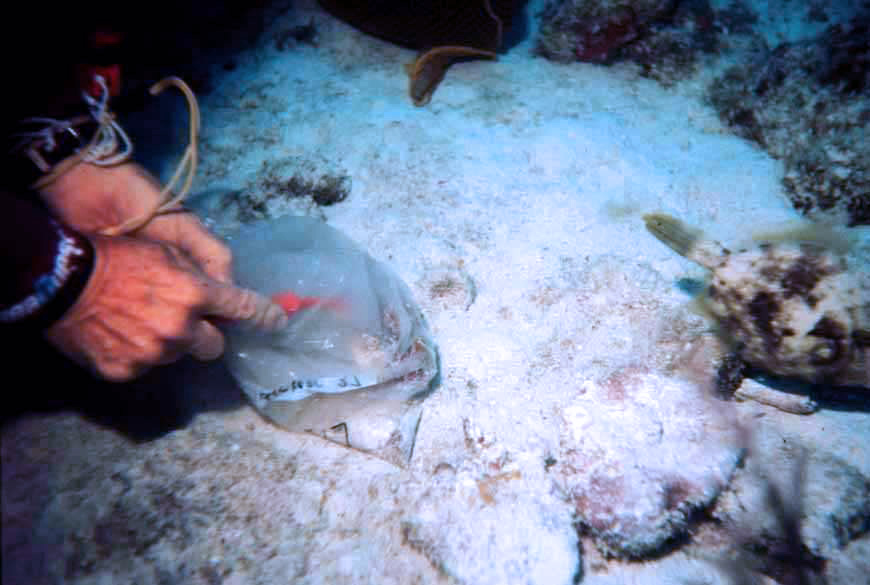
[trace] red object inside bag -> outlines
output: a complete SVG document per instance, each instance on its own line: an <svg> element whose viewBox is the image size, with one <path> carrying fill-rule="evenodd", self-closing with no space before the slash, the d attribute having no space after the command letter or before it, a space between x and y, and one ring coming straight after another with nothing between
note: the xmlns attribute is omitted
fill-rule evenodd
<svg viewBox="0 0 870 585"><path fill-rule="evenodd" d="M289 316L296 312L303 309L319 307L325 307L334 310L341 310L345 307L345 303L338 299L325 299L313 296L305 297L300 296L291 291L285 291L272 295L271 300L283 308Z"/></svg>

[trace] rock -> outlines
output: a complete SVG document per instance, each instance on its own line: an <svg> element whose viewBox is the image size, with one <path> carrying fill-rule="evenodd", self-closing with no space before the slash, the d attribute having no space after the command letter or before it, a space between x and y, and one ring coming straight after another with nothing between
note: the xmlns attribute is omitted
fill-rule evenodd
<svg viewBox="0 0 870 585"><path fill-rule="evenodd" d="M639 2L627 2L623 0L601 0L595 1L581 0L557 1L550 1L541 15L541 25L536 51L541 55L559 62L583 61L590 62L607 62L615 57L619 49L641 37L649 22L670 12L675 4L672 0L646 0Z"/></svg>
<svg viewBox="0 0 870 585"><path fill-rule="evenodd" d="M686 534L695 513L710 506L728 483L741 457L735 427L717 411L728 405L705 396L699 386L638 367L621 369L601 381L586 381L572 404L563 410L564 425L568 432L563 438L562 449L551 469L553 479L566 498L573 502L580 525L596 538L597 545L607 555L636 558L660 552L667 544Z"/></svg>
<svg viewBox="0 0 870 585"><path fill-rule="evenodd" d="M708 98L725 124L741 136L756 143L773 157L784 161L785 171L783 183L795 209L806 215L839 220L849 225L866 225L870 222L870 148L864 137L870 127L870 111L865 103L870 89L870 51L867 44L867 36L870 29L870 11L866 10L848 22L829 26L824 33L813 39L780 44L773 48L754 51L712 83L708 91Z"/></svg>
<svg viewBox="0 0 870 585"><path fill-rule="evenodd" d="M764 550L775 550L783 540L782 527L766 497L768 485L772 485L787 497L795 500L786 503L794 506L799 516L801 538L809 553L818 557L829 559L840 555L845 547L870 531L870 480L847 462L823 451L815 451L804 456L801 450L791 446L776 453L765 453L745 471L736 475L733 483L720 499L713 515L742 535L742 539Z"/></svg>

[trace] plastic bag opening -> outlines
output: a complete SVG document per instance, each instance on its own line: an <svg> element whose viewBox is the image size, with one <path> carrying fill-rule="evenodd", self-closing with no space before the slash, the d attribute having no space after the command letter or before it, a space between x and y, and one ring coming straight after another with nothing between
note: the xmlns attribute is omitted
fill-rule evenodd
<svg viewBox="0 0 870 585"><path fill-rule="evenodd" d="M306 217L285 217L245 225L230 240L237 284L273 298L288 310L289 322L281 331L265 333L240 323L226 326L227 346L224 359L235 379L257 409L276 424L291 431L310 432L403 465L410 459L425 397L440 383L438 350L424 317L407 286L385 265L374 259L349 238L321 221Z"/></svg>

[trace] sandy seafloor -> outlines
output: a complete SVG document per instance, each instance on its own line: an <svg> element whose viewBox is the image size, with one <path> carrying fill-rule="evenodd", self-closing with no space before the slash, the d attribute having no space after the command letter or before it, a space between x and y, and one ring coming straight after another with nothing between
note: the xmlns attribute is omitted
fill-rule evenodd
<svg viewBox="0 0 870 585"><path fill-rule="evenodd" d="M740 537L772 545L776 528L759 495L764 473L793 495L792 471L806 452L801 531L808 549L825 559L829 583L867 584L870 561L870 413L863 407L823 407L809 416L788 414L759 403L714 400L707 394L705 360L686 357L709 350L710 329L677 282L705 273L661 244L643 229L642 213L665 210L726 243L798 218L781 190L781 164L725 129L702 97L709 71L667 90L626 66L558 65L532 56L530 38L498 58L455 65L426 108L411 105L402 66L414 53L370 38L304 4L272 24L271 33L315 19L319 45L277 51L267 30L262 46L238 56L236 69L217 75L212 92L202 97L201 163L191 202L219 234L231 233L235 220L222 203L237 193L254 192L266 163L273 172L346 174L353 185L346 201L320 208L305 200L271 204L270 211L320 215L393 269L409 285L427 318L442 357L442 384L425 402L411 459L404 467L319 438L280 430L257 415L219 365L183 364L157 380L174 409L184 401L189 420L145 440L94 417L65 412L20 417L3 428L3 583L409 584L730 583L724 562Z"/></svg>

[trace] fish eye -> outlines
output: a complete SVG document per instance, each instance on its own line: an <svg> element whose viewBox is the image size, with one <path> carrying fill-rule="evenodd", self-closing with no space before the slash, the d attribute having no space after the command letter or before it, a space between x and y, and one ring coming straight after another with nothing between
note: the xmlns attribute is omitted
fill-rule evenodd
<svg viewBox="0 0 870 585"><path fill-rule="evenodd" d="M810 362L814 365L828 365L834 363L839 359L841 352L840 345L836 339L821 339L810 349Z"/></svg>
<svg viewBox="0 0 870 585"><path fill-rule="evenodd" d="M817 341L809 351L810 364L824 366L833 364L843 358L847 344L847 328L837 320L826 315L820 319L807 334Z"/></svg>

